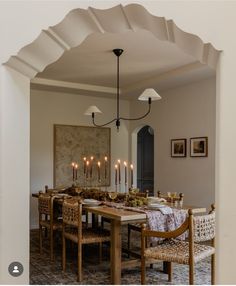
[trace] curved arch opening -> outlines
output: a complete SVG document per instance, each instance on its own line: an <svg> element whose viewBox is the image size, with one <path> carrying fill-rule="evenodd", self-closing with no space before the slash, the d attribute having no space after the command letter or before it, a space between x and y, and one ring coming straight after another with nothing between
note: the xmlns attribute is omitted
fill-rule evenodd
<svg viewBox="0 0 236 286"><path fill-rule="evenodd" d="M214 69L217 63L219 52L210 44L203 43L199 37L186 33L177 27L173 21L151 15L144 7L136 4L124 6L118 6L104 11L91 8L89 10L77 9L70 12L61 23L42 32L34 42L21 49L17 55L10 58L6 65L18 71L30 79L32 79L49 65L55 62L63 56L65 52L70 50L75 47L79 47L89 35L96 33L110 33L122 35L122 33L133 29L141 30L143 29L149 32L155 37L161 41L167 41L171 44L174 44L194 58L198 63L191 63L191 66L185 65L182 70L175 72L161 74L158 78L149 78L144 84L149 84L156 81L160 81L165 83L166 78L172 74L179 75L183 70L188 72L193 68L197 68L205 64ZM40 82L41 78L32 83L44 87L57 87L75 90L83 90L85 94L95 90L95 92L108 95L114 94L111 86L102 86L100 83L96 86L89 84L68 82L60 82L56 79L48 79ZM137 165L137 139L138 133L146 126L143 124L132 132L132 148L131 152L132 162ZM134 84L125 87L124 92L131 95L144 87L143 82L139 85ZM80 33L74 29L70 29L75 25L81 26ZM139 19L147 19L147 23L142 23ZM137 183L137 170L133 181ZM27 131L21 135L23 136L30 135ZM28 195L25 203L28 204ZM195 47L194 51L191 46ZM136 13L140 16L136 17ZM113 17L108 16L113 15ZM17 138L15 139L21 141Z"/></svg>
<svg viewBox="0 0 236 286"><path fill-rule="evenodd" d="M154 195L154 129L149 125L142 124L134 129L131 135L131 160L136 168L134 174L134 187L138 187L141 192L148 190L150 195Z"/></svg>
<svg viewBox="0 0 236 286"><path fill-rule="evenodd" d="M84 43L88 36L95 34L102 35L108 33L124 36L128 32L136 33L138 32L147 31L156 39L164 43L167 42L185 52L200 63L216 69L216 67L220 51L215 49L210 43L204 43L198 36L186 32L182 30L175 24L173 20L167 20L163 17L159 17L151 14L142 6L138 4L130 4L126 6L119 5L106 10L101 10L93 8L85 9L75 9L68 13L60 23L47 29L42 31L38 37L31 43L20 50L17 55L11 56L5 64L27 76L32 79L39 73L43 71L50 64L55 62L71 49L79 46ZM74 28L79 27L79 32ZM147 19L145 22L141 19Z"/></svg>

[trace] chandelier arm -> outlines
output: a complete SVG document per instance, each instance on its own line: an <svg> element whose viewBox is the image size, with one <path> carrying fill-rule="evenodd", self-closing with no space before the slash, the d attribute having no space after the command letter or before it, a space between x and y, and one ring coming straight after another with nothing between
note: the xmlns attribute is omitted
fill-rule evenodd
<svg viewBox="0 0 236 286"><path fill-rule="evenodd" d="M142 116L135 118L130 118L120 117L121 120L128 120L132 121L139 120L144 118L150 113L151 109L151 103L149 103L149 107L147 112Z"/></svg>
<svg viewBox="0 0 236 286"><path fill-rule="evenodd" d="M96 116L92 115L92 122L94 126L99 127L103 127L108 125L114 122L115 121L117 120L115 119L114 119L104 124L99 125L101 124L96 124L95 121L95 117Z"/></svg>

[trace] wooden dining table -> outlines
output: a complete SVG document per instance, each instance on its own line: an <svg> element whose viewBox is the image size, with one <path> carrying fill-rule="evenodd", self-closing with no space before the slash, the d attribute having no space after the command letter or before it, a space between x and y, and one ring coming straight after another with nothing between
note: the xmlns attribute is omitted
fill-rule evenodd
<svg viewBox="0 0 236 286"><path fill-rule="evenodd" d="M129 263L129 261L122 262L121 255L122 251L122 247L121 238L122 231L121 227L126 224L133 223L139 223L146 222L147 218L145 213L140 211L140 212L133 210L128 210L124 208L120 208L103 205L96 206L96 207L92 206L88 206L84 205L83 209L95 216L101 216L106 218L110 220L111 224L110 223L111 239L110 255L111 271L111 284L116 285L121 285L121 272L124 267L128 265L135 265L134 263ZM186 210L191 208L195 214L200 213L206 212L206 208L202 207L190 206L185 205L181 206L175 206L168 204L166 204L172 207L182 209L186 209ZM38 198L38 194L32 194L32 197ZM62 203L62 199L58 199L59 204ZM140 258L139 260L135 260L140 263Z"/></svg>
<svg viewBox="0 0 236 286"><path fill-rule="evenodd" d="M120 208L115 208L107 206L89 207L85 207L85 209L93 214L100 215L107 218L111 221L111 251L110 255L111 271L111 284L117 285L121 284L121 272L122 268L121 253L122 249L121 240L121 226L125 224L139 222L146 222L146 214L144 213L127 210Z"/></svg>
<svg viewBox="0 0 236 286"><path fill-rule="evenodd" d="M137 212L132 210L128 210L120 208L115 208L107 206L89 207L85 207L85 209L93 214L98 215L107 218L111 221L111 253L110 257L111 263L111 284L117 285L121 284L121 272L123 267L126 262L122 262L121 255L122 250L121 239L121 226L125 224L131 223L135 223L140 222L138 223L146 222L146 214L142 212ZM188 206L182 206L181 209L187 209L191 208L194 213L198 213L205 212L206 208L202 207Z"/></svg>

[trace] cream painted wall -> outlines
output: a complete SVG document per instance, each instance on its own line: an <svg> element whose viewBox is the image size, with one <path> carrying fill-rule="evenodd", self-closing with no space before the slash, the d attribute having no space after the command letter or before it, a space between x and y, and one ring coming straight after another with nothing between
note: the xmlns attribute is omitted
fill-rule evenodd
<svg viewBox="0 0 236 286"><path fill-rule="evenodd" d="M236 213L235 203L236 199L235 184L235 169L236 153L235 144L236 138L235 113L236 99L234 95L235 85L235 69L236 55L235 51L236 41L233 32L236 22L235 15L236 1L155 1L134 1L144 5L153 15L164 16L168 19L173 19L181 29L199 36L206 42L211 42L215 47L223 50L217 69L216 110L216 188L217 220L217 284L236 284L235 262L236 252L235 244L236 234L234 224ZM0 1L0 37L1 41L0 62L2 63L22 47L35 39L41 30L55 24L63 18L70 9L74 8L85 7L89 5L103 9L119 3L132 3L133 1L94 1L88 2L68 1ZM8 213L1 213L0 224L1 235L0 240L0 250L4 249L7 244L11 245L11 252L0 252L1 269L0 283L4 284L11 283L28 283L27 273L22 279L12 280L7 273L8 262L12 257L11 253L19 251L23 261L28 264L30 254L25 250L28 243L28 233L25 228L15 229L13 233L9 233ZM24 141L25 136L29 138L29 130L17 134L17 159L20 164L22 181L25 188L21 187L21 194L25 198L16 206L15 211L21 214L21 221L28 223L29 193L28 185L29 181L27 173L29 169L22 155L29 146ZM9 137L1 137L0 149L1 155L1 173L0 192L1 206L11 207L6 199L10 188L1 180L5 175L5 181L12 181L11 175L8 171L8 156L3 156L3 152L11 154L11 146L6 144ZM16 102L11 101L12 107L9 111L10 116L3 112L5 106L1 105L1 118L4 119L5 129L12 131L15 115L23 126L29 122L28 116L29 112ZM17 98L17 91L12 88L18 89L23 80L12 80L6 77L4 71L1 75L1 84L0 93L1 101L12 91ZM25 95L29 93L29 79L27 85L23 87ZM18 167L13 165L10 169L18 173ZM15 237L19 237L17 244L15 242ZM17 187L17 181L12 187ZM3 124L1 120L1 129Z"/></svg>
<svg viewBox="0 0 236 286"><path fill-rule="evenodd" d="M189 205L196 205L208 207L215 201L215 107L216 101L215 84L215 78L205 80L166 91L159 92L163 100L153 102L153 107L150 115L141 121L133 122L130 127L131 133L141 125L150 125L154 130L154 141L155 157L154 161L155 169L154 173L155 179L155 191L160 190L163 192L171 191L182 192L185 194L185 203ZM189 153L190 148L189 137L207 136L209 145L209 153L207 158L190 158ZM177 138L187 138L187 158L171 158L170 153L170 140ZM135 100L132 104L131 113L134 117L143 112L143 104Z"/></svg>
<svg viewBox="0 0 236 286"><path fill-rule="evenodd" d="M91 126L91 118L83 115L88 106L95 105L104 113L98 116L98 122L106 122L114 118L116 111L116 101L113 99L92 97L75 94L67 94L56 92L43 91L35 90L31 90L31 95L30 100L31 104L30 119L30 127L31 133L30 140L31 144L30 157L30 185L31 193L36 192L44 188L45 185L53 186L53 124L83 125L87 126ZM129 122L122 122L119 133L117 132L115 127L111 124L111 188L114 188L114 176L113 167L117 158L128 161L129 141ZM37 204L37 200L31 197L31 228L38 227ZM129 115L129 102L125 100L121 100L121 106L122 114ZM122 176L122 186L124 186L124 176Z"/></svg>
<svg viewBox="0 0 236 286"><path fill-rule="evenodd" d="M8 265L15 261L22 262L24 269L23 275L17 278L17 284L23 284L28 281L29 273L29 261L28 257L29 247L29 237L28 233L29 227L29 157L29 149L30 145L29 134L29 107L30 91L28 83L28 79L17 72L5 67L0 67L1 80L0 89L0 138L1 142L0 147L0 237L0 284L12 284L16 283L16 279L8 274Z"/></svg>

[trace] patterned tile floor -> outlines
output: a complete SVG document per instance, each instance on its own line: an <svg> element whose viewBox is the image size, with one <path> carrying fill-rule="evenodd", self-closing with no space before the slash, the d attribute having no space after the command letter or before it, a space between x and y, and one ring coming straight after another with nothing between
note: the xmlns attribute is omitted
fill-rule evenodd
<svg viewBox="0 0 236 286"><path fill-rule="evenodd" d="M55 262L51 263L49 259L48 246L48 241L44 239L44 250L42 256L39 255L38 236L38 231L34 229L31 233L31 246L30 269L30 284L39 285L43 285L47 284L51 285L56 284L60 285L64 284L69 285L80 284L87 285L105 285L110 284L109 255L109 245L104 245L103 250L104 254L102 263L98 264L98 247L95 245L85 245L83 256L83 283L78 283L76 280L76 248L72 248L68 245L67 260L67 269L65 273L62 273L61 266L61 250L60 237L55 237L55 244L59 244L55 252ZM173 264L173 279L172 283L168 283L166 274L164 274L161 270L162 263L155 264L153 269L147 268L147 284L151 285L188 284L188 267L184 265ZM195 284L210 284L210 260L196 264L195 273ZM122 270L122 278L121 283L124 285L135 285L140 284L140 267L128 269ZM126 238L127 229L123 228L122 242L125 247L127 236ZM139 235L133 232L132 241L140 241ZM125 253L123 259L127 259Z"/></svg>

